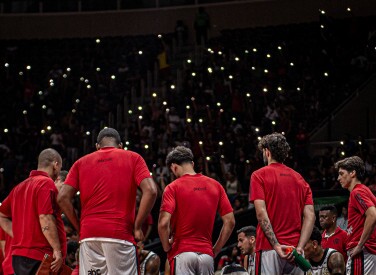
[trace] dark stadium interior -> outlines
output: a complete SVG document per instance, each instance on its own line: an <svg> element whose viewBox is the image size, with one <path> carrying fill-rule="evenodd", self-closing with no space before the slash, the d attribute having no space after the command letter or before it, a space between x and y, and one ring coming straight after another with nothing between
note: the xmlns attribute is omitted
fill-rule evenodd
<svg viewBox="0 0 376 275"><path fill-rule="evenodd" d="M367 124L364 132L349 131L336 135L335 123L325 139L312 139L328 120L335 119L334 110L356 104L353 99L375 79L376 65L376 17L370 14L360 15L346 10L336 11L335 15L316 9L316 19L302 22L256 26L251 23L246 27L222 26L210 35L206 45L197 45L192 27L194 19L177 23L171 19L170 30L121 36L107 35L87 37L56 38L30 39L10 37L0 30L0 192L2 201L15 185L25 179L36 165L38 152L52 146L63 156L63 169L68 170L76 159L95 150L95 140L99 131L105 127L113 127L119 131L125 148L141 154L145 159L159 190L157 202L152 211L154 223L147 247L165 259L156 228L163 189L173 179L164 163L166 155L173 146L188 145L195 155L195 170L216 179L225 187L233 184L238 192L229 194L236 211L236 228L257 223L254 210L248 203L249 179L252 172L263 166L262 156L256 147L261 136L274 132L284 133L291 147L291 153L286 163L302 174L312 188L317 209L331 200L339 207L345 204L349 193L338 184L334 163L345 156L359 155L366 163L366 185L376 193L375 111L367 113L369 120L343 121L351 128L351 124ZM39 4L43 2L43 12L71 12L76 15L77 1L18 1L19 6L3 0L1 4L0 22L5 22L10 13L37 13L41 16ZM82 1L82 11L100 11L127 9L155 8L154 1ZM184 8L196 10L195 1L160 1L159 7ZM210 3L206 9L210 17L210 5L217 1L198 1L199 5ZM217 238L220 229L219 220L212 237ZM235 231L229 244L237 242ZM3 29L15 27L10 24Z"/></svg>

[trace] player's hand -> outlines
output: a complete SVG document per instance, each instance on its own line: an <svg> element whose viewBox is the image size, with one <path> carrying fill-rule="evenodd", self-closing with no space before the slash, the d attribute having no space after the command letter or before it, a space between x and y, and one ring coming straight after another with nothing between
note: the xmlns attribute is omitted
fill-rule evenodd
<svg viewBox="0 0 376 275"><path fill-rule="evenodd" d="M143 242L144 240L144 235L141 229L134 229L134 236L136 243L139 242Z"/></svg>
<svg viewBox="0 0 376 275"><path fill-rule="evenodd" d="M52 261L51 266L51 270L54 272L58 272L61 267L63 263L63 261L62 252L60 251L54 250L53 253L53 257L54 261Z"/></svg>
<svg viewBox="0 0 376 275"><path fill-rule="evenodd" d="M274 246L274 249L281 258L284 259L291 261L293 261L292 250L293 252L294 247L290 246L282 245L278 244Z"/></svg>
<svg viewBox="0 0 376 275"><path fill-rule="evenodd" d="M356 246L352 249L349 251L349 254L351 258L353 258L361 252L362 252L363 248L362 250L362 247L361 247L357 245L358 246Z"/></svg>

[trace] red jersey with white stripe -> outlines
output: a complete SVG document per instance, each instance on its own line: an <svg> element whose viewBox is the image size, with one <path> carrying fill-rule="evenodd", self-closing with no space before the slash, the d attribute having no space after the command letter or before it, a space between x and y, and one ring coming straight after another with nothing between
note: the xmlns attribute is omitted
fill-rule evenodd
<svg viewBox="0 0 376 275"><path fill-rule="evenodd" d="M168 253L168 257L170 261L177 255L184 252L197 252L206 254L213 256L212 232L217 211L221 217L233 211L224 189L221 184L214 180L201 174L190 175L186 174L174 181L166 187L164 192L160 211L164 211L171 214L171 230L174 241L171 249Z"/></svg>
<svg viewBox="0 0 376 275"><path fill-rule="evenodd" d="M347 244L347 250L351 249L357 245L361 237L363 230L366 217L365 212L371 207L376 205L376 199L368 187L362 184L357 184L354 188L350 193L348 208L348 222L347 233L348 237ZM369 253L376 254L376 230L374 230L370 237L365 244L365 246L369 252Z"/></svg>
<svg viewBox="0 0 376 275"><path fill-rule="evenodd" d="M297 246L299 241L302 223L303 212L305 205L313 205L312 193L310 187L300 174L283 164L279 163L271 163L269 165L257 170L252 174L250 184L250 202L257 200L261 200L265 201L267 212L276 237L279 243L283 245ZM257 227L257 233L256 251L273 249L259 224Z"/></svg>
<svg viewBox="0 0 376 275"><path fill-rule="evenodd" d="M146 178L150 178L150 173L143 158L139 154L113 147L104 147L104 148L83 157L76 161L70 170L65 182L80 192L81 207L80 234L80 239L100 237L124 240L135 243L133 234L135 215L136 195L137 189L142 180Z"/></svg>

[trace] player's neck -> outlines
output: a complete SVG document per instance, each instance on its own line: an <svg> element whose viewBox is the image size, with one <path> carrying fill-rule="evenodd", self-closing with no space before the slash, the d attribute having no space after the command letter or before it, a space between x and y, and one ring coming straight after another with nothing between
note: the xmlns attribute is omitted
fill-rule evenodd
<svg viewBox="0 0 376 275"><path fill-rule="evenodd" d="M196 172L194 170L192 165L190 164L184 164L180 167L182 168L181 171L181 175L179 176L188 175L196 175Z"/></svg>
<svg viewBox="0 0 376 275"><path fill-rule="evenodd" d="M334 234L337 226L335 225L337 224L333 224L331 227L326 230L326 236L330 237L330 236Z"/></svg>
<svg viewBox="0 0 376 275"><path fill-rule="evenodd" d="M351 183L348 189L351 193L352 191L355 187L357 185L362 183L358 180L356 179L354 179Z"/></svg>

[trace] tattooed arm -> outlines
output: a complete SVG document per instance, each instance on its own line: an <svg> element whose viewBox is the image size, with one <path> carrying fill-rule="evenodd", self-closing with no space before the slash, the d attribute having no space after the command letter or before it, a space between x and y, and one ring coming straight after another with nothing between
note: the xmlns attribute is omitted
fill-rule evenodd
<svg viewBox="0 0 376 275"><path fill-rule="evenodd" d="M52 271L57 272L60 268L63 262L62 254L61 250L61 246L56 225L56 221L55 216L47 214L49 215L41 214L43 215L39 215L39 220L42 231L48 242L52 248L53 250L53 257L54 261L51 263L51 267Z"/></svg>
<svg viewBox="0 0 376 275"><path fill-rule="evenodd" d="M284 251L285 246L281 246L278 241L273 230L273 228L269 219L268 214L266 209L266 205L264 200L255 200L254 203L256 211L256 215L258 220L258 222L264 233L274 250L278 253L281 258L287 258L288 254L287 255Z"/></svg>
<svg viewBox="0 0 376 275"><path fill-rule="evenodd" d="M342 254L338 252L334 252L330 257L328 263L328 267L330 268L331 272L332 275L341 275L345 273L345 264L344 259Z"/></svg>

